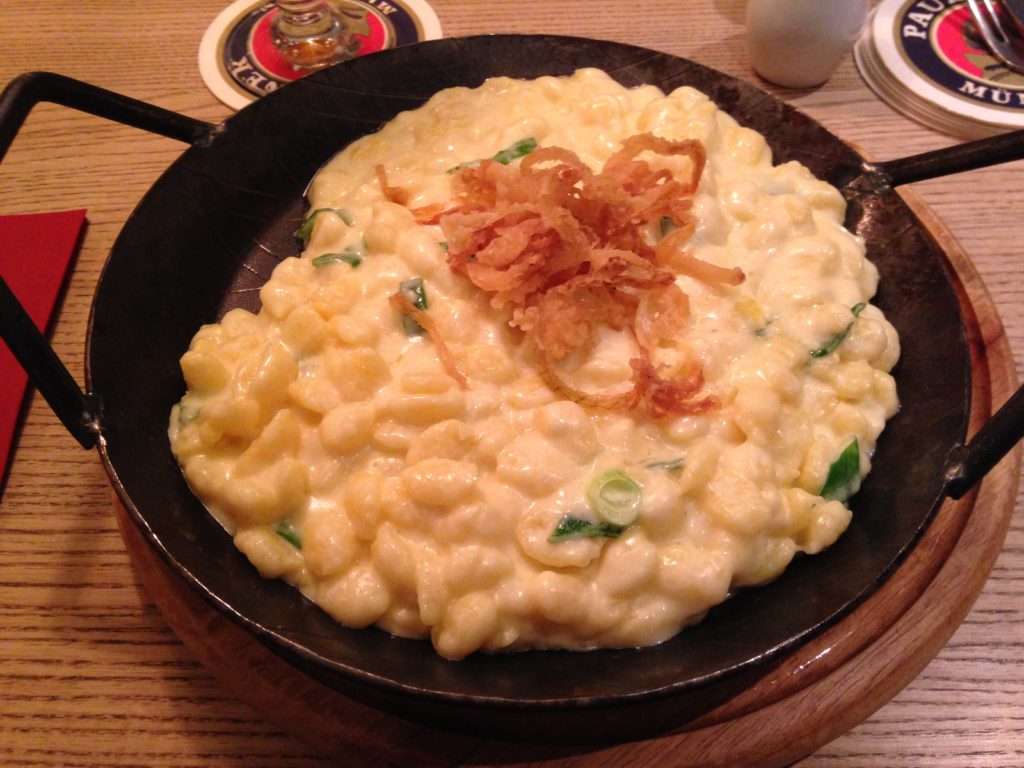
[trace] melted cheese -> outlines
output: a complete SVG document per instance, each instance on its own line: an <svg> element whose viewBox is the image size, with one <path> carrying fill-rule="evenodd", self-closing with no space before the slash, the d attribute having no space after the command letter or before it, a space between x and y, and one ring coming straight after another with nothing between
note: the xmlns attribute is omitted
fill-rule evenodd
<svg viewBox="0 0 1024 768"><path fill-rule="evenodd" d="M237 310L200 329L180 362L189 390L171 413L171 445L193 490L234 536L236 544L265 577L286 579L345 626L376 625L401 636L430 636L439 653L453 660L478 650L644 646L662 642L738 588L774 579L798 550L814 554L834 542L851 520L845 504L820 497L831 464L856 437L863 475L883 424L899 407L890 370L900 354L896 332L871 304L855 318L850 308L871 300L878 278L860 240L843 228L844 202L839 193L796 162L775 166L762 135L739 125L699 92L685 86L666 96L652 85L627 90L597 70L582 70L570 77L520 81L498 78L475 89L451 88L346 148L316 176L309 191L311 209L343 208L352 220L321 213L302 257L283 260L262 290L259 315ZM553 394L541 381L520 338L470 283L448 269L440 227L416 225L409 211L384 199L373 169L383 163L391 184L411 191L410 208L450 201L450 167L487 156L526 137L573 150L596 171L627 137L642 132L705 143L709 159L694 205L698 226L689 248L699 259L744 270L748 279L736 288L712 287L681 275L677 282L691 300L692 314L677 351L701 361L707 387L724 405L707 414L654 422L639 414L590 412ZM640 517L617 538L549 539L565 515L594 519L584 497L589 480L607 469L623 469L643 488ZM444 371L428 336L408 336L387 297L407 278L423 277L433 319L470 383L464 391ZM571 360L573 382L589 392L629 386L629 341L608 330L590 354ZM348 250L363 257L357 268L341 261L314 267L314 258ZM850 328L834 352L810 355ZM675 472L647 464L666 461L682 465Z"/></svg>

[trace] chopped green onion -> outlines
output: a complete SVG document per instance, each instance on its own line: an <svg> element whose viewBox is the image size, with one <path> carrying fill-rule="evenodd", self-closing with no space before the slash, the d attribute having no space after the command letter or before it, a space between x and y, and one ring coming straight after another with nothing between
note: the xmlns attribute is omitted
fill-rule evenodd
<svg viewBox="0 0 1024 768"><path fill-rule="evenodd" d="M563 516L549 537L549 541L555 543L568 539L577 538L617 538L626 527L605 522L596 523L569 515Z"/></svg>
<svg viewBox="0 0 1024 768"><path fill-rule="evenodd" d="M187 424L197 419L200 414L200 409L199 407L182 404L179 407L178 419L180 424Z"/></svg>
<svg viewBox="0 0 1024 768"><path fill-rule="evenodd" d="M497 162L506 165L517 159L529 154L537 149L537 142L533 137L529 137L520 140L495 154L492 159Z"/></svg>
<svg viewBox="0 0 1024 768"><path fill-rule="evenodd" d="M671 216L662 216L659 221L659 232L661 237L665 237L676 228L674 221Z"/></svg>
<svg viewBox="0 0 1024 768"><path fill-rule="evenodd" d="M650 469L659 469L664 470L670 473L676 473L682 470L684 466L684 458L678 458L670 460L648 462L645 466Z"/></svg>
<svg viewBox="0 0 1024 768"><path fill-rule="evenodd" d="M299 239L304 246L308 245L316 218L318 215L329 212L336 215L347 225L351 226L353 223L353 219L350 213L346 209L338 208L320 208L311 212L302 222L292 235Z"/></svg>
<svg viewBox="0 0 1024 768"><path fill-rule="evenodd" d="M620 469L613 469L600 474L591 481L586 492L587 502L592 511L605 521L614 525L625 527L633 523L637 518L642 500L641 487L628 475Z"/></svg>
<svg viewBox="0 0 1024 768"><path fill-rule="evenodd" d="M420 324L410 317L403 315L402 318L402 323L403 329L407 336L419 336L423 334L424 330Z"/></svg>
<svg viewBox="0 0 1024 768"><path fill-rule="evenodd" d="M353 269L359 266L362 261L362 257L361 253L351 246L339 253L327 253L313 259L312 263L314 267L319 268L333 264L343 262L349 264Z"/></svg>
<svg viewBox="0 0 1024 768"><path fill-rule="evenodd" d="M400 291L409 299L410 303L418 309L426 311L429 307L429 303L426 292L423 279L419 277L415 277L401 282L399 286Z"/></svg>
<svg viewBox="0 0 1024 768"><path fill-rule="evenodd" d="M824 485L821 490L819 495L830 500L845 501L859 490L861 480L860 471L860 452L858 439L855 437L844 449L839 456L831 465Z"/></svg>
<svg viewBox="0 0 1024 768"><path fill-rule="evenodd" d="M302 542L298 533L290 522L286 521L281 521L275 526L274 530L276 534L285 540L297 549L302 550Z"/></svg>
<svg viewBox="0 0 1024 768"><path fill-rule="evenodd" d="M819 358L827 356L836 350L845 340L852 329L854 322L851 321L842 332L834 336L822 346L812 351L809 355L813 358ZM864 303L859 303L850 308L854 318L858 317L867 305Z"/></svg>
<svg viewBox="0 0 1024 768"><path fill-rule="evenodd" d="M490 159L499 163L506 165L519 158L529 154L538 148L537 142L533 137L529 137L520 140L493 155ZM447 170L447 174L453 174L465 168L475 167L479 165L481 161L476 160L461 163Z"/></svg>
<svg viewBox="0 0 1024 768"><path fill-rule="evenodd" d="M415 308L422 310L426 310L430 307L423 279L419 276L400 282L399 287L400 291ZM403 314L402 320L404 331L410 336L423 334L423 329L415 320Z"/></svg>

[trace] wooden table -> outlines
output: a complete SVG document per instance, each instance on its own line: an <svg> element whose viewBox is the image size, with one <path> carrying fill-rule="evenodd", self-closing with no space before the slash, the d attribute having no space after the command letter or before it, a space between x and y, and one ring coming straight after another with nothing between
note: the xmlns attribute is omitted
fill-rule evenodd
<svg viewBox="0 0 1024 768"><path fill-rule="evenodd" d="M0 512L0 766L270 766L280 768L328 765L296 741L276 731L219 686L179 643L135 581L111 512L109 485L94 453L79 450L38 396L31 402ZM1010 768L1024 765L1024 533L1022 496L1002 555L969 618L919 678L872 718L803 762L803 766ZM33 68L57 71L212 122L230 114L203 87L195 62L201 32L225 3L214 0L156 0L135 4L78 0L4 0L0 13L0 83ZM52 339L57 350L80 380L89 304L100 268L122 223L140 196L184 147L175 142L48 105L34 111L0 170L0 213L88 207L90 224ZM653 0L635 4L605 0L433 1L447 35L500 31L574 34L625 41L685 56L754 82L743 43L742 0ZM1017 163L914 187L971 254L999 308L1016 357L1024 361L1024 219L1024 166ZM811 92L776 92L879 160L943 146L954 141L905 119L874 98L848 59L829 83Z"/></svg>

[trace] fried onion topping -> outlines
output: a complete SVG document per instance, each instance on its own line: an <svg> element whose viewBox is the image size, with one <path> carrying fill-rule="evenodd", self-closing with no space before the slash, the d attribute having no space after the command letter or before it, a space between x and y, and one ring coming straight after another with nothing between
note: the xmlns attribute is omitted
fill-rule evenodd
<svg viewBox="0 0 1024 768"><path fill-rule="evenodd" d="M445 370L459 385L463 389L468 388L466 377L459 368L455 359L440 333L434 320L429 313L416 307L404 293L399 291L389 296L389 302L400 314L408 317L417 323L428 336L435 346L440 361Z"/></svg>
<svg viewBox="0 0 1024 768"><path fill-rule="evenodd" d="M510 324L524 332L536 349L541 377L556 392L585 406L616 410L638 409L655 418L701 412L717 407L715 397L699 397L704 381L700 365L693 361L674 368L654 365L655 350L679 336L690 314L689 299L674 282L678 273L715 286L736 286L746 278L741 270L720 267L693 257L684 247L696 228L690 209L706 163L706 150L698 140L673 141L647 133L630 136L596 174L573 151L560 147L538 148L515 165L486 160L460 169L453 176L453 208L412 209L421 223L439 223L447 241L449 267L490 296L492 307L510 310ZM632 388L624 392L589 394L575 389L560 378L555 366L572 352L591 348L600 325L633 334L640 354L631 360ZM376 170L386 198L407 205L408 192L389 185L382 166ZM643 154L685 159L680 179L661 162L652 166ZM421 323L437 344L448 371L458 370L435 333ZM667 220L673 230L656 242L651 230L664 227Z"/></svg>

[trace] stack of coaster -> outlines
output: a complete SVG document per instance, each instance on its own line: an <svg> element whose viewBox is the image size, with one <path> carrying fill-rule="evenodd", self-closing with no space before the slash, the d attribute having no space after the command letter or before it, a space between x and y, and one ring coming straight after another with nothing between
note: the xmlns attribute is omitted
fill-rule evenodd
<svg viewBox="0 0 1024 768"><path fill-rule="evenodd" d="M1024 127L1024 75L1007 67L986 48L965 0L881 0L855 49L855 58L862 77L877 95L896 109L922 124L955 136L978 138Z"/></svg>

